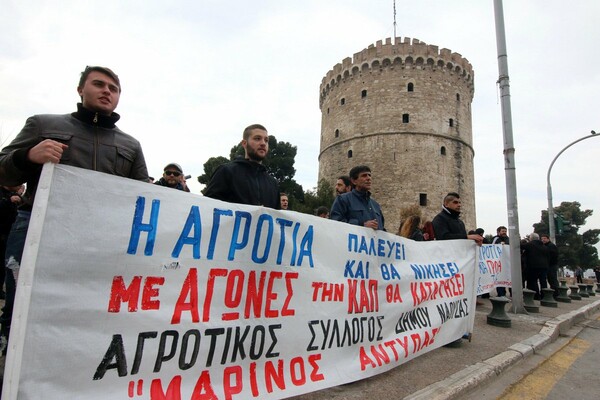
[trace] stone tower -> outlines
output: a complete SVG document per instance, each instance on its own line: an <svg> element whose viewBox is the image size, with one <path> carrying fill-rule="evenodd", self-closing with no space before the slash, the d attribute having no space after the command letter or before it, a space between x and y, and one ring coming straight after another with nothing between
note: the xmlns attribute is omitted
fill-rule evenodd
<svg viewBox="0 0 600 400"><path fill-rule="evenodd" d="M353 166L365 164L371 168L373 175L373 196L382 206L387 230L396 234L400 221L400 208L416 204L421 206L424 221L430 220L440 211L443 197L451 190L460 193L463 205L461 216L468 230L476 228L475 211L471 105L474 93L474 74L471 64L459 54L409 38L396 38L394 45L389 37L384 44L380 41L345 59L326 74L320 86L320 106L322 117L319 163L319 178L335 184L338 176L347 174Z"/></svg>

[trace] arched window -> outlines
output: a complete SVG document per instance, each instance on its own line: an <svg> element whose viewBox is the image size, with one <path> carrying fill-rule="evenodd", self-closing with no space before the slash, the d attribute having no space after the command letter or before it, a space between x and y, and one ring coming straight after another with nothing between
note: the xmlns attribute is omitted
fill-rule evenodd
<svg viewBox="0 0 600 400"><path fill-rule="evenodd" d="M454 121L451 117L449 120L449 126L452 127L454 126Z"/></svg>
<svg viewBox="0 0 600 400"><path fill-rule="evenodd" d="M361 95L362 98L366 98L367 96L367 90L362 90Z"/></svg>
<svg viewBox="0 0 600 400"><path fill-rule="evenodd" d="M352 158L353 156L353 152L352 150L348 150L347 154L348 158Z"/></svg>
<svg viewBox="0 0 600 400"><path fill-rule="evenodd" d="M340 101L340 105L345 105L345 98L342 98Z"/></svg>
<svg viewBox="0 0 600 400"><path fill-rule="evenodd" d="M456 93L456 100L459 101L460 101L460 94L458 93Z"/></svg>
<svg viewBox="0 0 600 400"><path fill-rule="evenodd" d="M407 91L409 92L413 92L414 90L414 85L411 81L411 83L408 83L407 87Z"/></svg>
<svg viewBox="0 0 600 400"><path fill-rule="evenodd" d="M445 146L442 146L440 150L440 154L444 156L446 155L446 150Z"/></svg>
<svg viewBox="0 0 600 400"><path fill-rule="evenodd" d="M340 134L339 129L336 129L335 132L335 138L338 138Z"/></svg>
<svg viewBox="0 0 600 400"><path fill-rule="evenodd" d="M403 114L402 117L402 122L405 123L409 123L409 114Z"/></svg>

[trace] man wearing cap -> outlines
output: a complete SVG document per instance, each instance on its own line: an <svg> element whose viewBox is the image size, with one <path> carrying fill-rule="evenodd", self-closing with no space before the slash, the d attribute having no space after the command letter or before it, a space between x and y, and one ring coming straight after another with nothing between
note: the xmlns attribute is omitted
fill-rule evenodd
<svg viewBox="0 0 600 400"><path fill-rule="evenodd" d="M169 163L164 169L163 176L154 184L162 186L176 189L181 190L186 192L190 192L185 180L182 169L180 165L176 163Z"/></svg>
<svg viewBox="0 0 600 400"><path fill-rule="evenodd" d="M245 157L236 159L217 168L213 175L204 192L204 196L216 199L234 203L262 206L281 210L280 193L277 180L271 176L262 162L267 156L269 149L269 137L265 126L254 124L245 128L241 144L245 151Z"/></svg>
<svg viewBox="0 0 600 400"><path fill-rule="evenodd" d="M70 114L56 115L36 115L28 118L24 127L12 142L0 152L0 185L15 186L27 183L27 189L21 206L8 238L5 256L7 266L15 271L19 268L33 203L43 164L49 162L58 163L147 182L148 174L145 160L140 143L136 139L122 131L115 125L121 116L114 112L120 99L121 87L118 76L108 68L97 66L88 66L81 74L77 89L81 102L77 104L77 111ZM0 319L3 335L8 335L14 299L15 280L13 274L6 274L7 297L3 315Z"/></svg>

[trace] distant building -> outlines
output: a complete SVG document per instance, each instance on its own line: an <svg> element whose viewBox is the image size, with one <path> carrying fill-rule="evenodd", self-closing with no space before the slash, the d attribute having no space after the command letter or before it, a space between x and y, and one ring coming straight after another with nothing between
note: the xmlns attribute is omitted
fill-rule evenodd
<svg viewBox="0 0 600 400"><path fill-rule="evenodd" d="M395 43L389 37L384 44L380 41L336 65L324 77L320 86L320 106L322 117L319 162L319 178L334 184L338 176L346 174L355 165L366 164L373 170L373 195L382 206L388 228L394 232L400 221L400 208L417 203L421 206L424 220L432 219L440 210L444 195L451 191L460 193L463 204L463 219L468 228L476 228L471 108L474 91L474 74L471 64L459 54L408 38L396 38Z"/></svg>

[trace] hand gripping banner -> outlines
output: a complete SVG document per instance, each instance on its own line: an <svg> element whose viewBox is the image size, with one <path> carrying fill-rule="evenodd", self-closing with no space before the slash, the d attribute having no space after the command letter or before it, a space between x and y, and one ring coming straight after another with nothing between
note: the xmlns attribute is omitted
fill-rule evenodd
<svg viewBox="0 0 600 400"><path fill-rule="evenodd" d="M72 167L47 164L42 173L20 273L3 389L3 399L193 399L279 399L363 379L386 371L472 332L478 251L473 240L415 242L387 233L293 212L227 203L188 193Z"/></svg>

